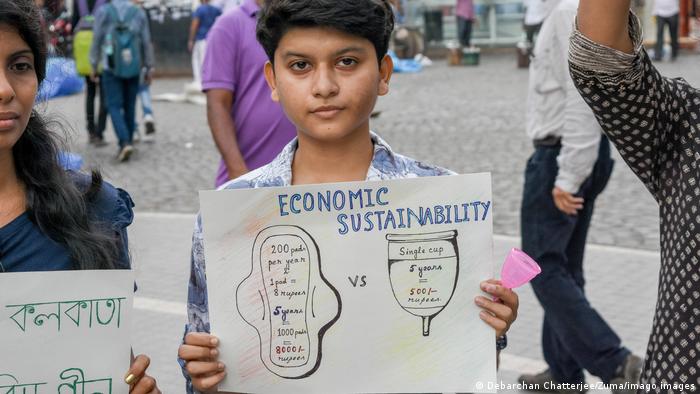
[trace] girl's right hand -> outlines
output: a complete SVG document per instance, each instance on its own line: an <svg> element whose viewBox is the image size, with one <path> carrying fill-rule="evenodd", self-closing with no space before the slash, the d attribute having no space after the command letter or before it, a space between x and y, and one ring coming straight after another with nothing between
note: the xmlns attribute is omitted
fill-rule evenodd
<svg viewBox="0 0 700 394"><path fill-rule="evenodd" d="M190 376L195 389L205 392L215 388L223 379L225 375L225 365L217 360L219 352L217 348L219 343L218 338L206 333L197 333L194 332L186 334L184 344L180 345L178 353L179 357L185 361L185 369Z"/></svg>

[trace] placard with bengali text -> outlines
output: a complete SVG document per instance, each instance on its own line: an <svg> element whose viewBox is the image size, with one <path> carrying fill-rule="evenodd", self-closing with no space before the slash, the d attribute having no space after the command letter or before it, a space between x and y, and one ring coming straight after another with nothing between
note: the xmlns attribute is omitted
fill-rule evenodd
<svg viewBox="0 0 700 394"><path fill-rule="evenodd" d="M130 365L131 349L131 313L133 302L134 278L132 270L102 270L98 271L74 271L7 273L0 273L0 363L0 393L42 394L47 393L72 394L81 393L126 394L129 387L122 381Z"/></svg>

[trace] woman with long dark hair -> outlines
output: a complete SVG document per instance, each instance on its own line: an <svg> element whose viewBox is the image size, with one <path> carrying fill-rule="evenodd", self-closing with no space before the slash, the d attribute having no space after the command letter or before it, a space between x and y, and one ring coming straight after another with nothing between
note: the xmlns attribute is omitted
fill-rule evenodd
<svg viewBox="0 0 700 394"><path fill-rule="evenodd" d="M127 193L104 182L98 172L88 175L65 171L58 162L59 138L34 109L38 87L45 77L46 56L46 41L41 26L41 13L31 0L0 0L0 272L45 271L97 269L126 269L130 267L126 231L133 218L131 199ZM132 393L160 393L153 379L145 374L150 360L145 356L138 356L134 360L125 380Z"/></svg>

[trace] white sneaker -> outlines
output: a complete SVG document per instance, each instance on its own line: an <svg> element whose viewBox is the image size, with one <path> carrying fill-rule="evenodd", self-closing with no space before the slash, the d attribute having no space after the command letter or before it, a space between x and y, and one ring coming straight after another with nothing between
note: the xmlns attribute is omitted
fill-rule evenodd
<svg viewBox="0 0 700 394"><path fill-rule="evenodd" d="M125 162L129 160L134 151L134 149L132 145L125 145L120 151L117 158L119 162Z"/></svg>

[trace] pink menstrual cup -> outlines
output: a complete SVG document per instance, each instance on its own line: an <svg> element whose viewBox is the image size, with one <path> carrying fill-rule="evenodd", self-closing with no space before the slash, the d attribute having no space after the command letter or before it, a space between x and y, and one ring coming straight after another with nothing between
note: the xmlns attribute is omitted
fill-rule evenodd
<svg viewBox="0 0 700 394"><path fill-rule="evenodd" d="M541 272L541 268L539 266L532 258L522 251L514 247L507 256L501 272L501 280L504 287L511 289L519 287L529 282Z"/></svg>

